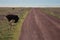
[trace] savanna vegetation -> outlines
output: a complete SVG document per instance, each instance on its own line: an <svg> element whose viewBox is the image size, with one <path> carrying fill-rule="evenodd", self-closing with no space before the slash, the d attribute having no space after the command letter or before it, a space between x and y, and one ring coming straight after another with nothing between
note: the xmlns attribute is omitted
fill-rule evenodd
<svg viewBox="0 0 60 40"><path fill-rule="evenodd" d="M28 14L28 11L31 9L25 8L9 8L5 7L7 8L0 8L0 40L18 40L20 35L22 24L24 20ZM10 25L10 23L5 16L7 15L10 14L16 15L20 18L19 19L17 23L13 23L13 25Z"/></svg>
<svg viewBox="0 0 60 40"><path fill-rule="evenodd" d="M41 11L48 14L57 18L60 19L60 8L41 8Z"/></svg>

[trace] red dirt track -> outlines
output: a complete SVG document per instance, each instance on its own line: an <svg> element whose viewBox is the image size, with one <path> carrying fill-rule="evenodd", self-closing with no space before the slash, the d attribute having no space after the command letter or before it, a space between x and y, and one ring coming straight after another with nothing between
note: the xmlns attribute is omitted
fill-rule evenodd
<svg viewBox="0 0 60 40"><path fill-rule="evenodd" d="M60 21L59 20L55 20L53 17L53 19L49 16L46 14L41 12L40 9L31 9L29 13L22 26L21 35L19 39L20 40L60 40Z"/></svg>

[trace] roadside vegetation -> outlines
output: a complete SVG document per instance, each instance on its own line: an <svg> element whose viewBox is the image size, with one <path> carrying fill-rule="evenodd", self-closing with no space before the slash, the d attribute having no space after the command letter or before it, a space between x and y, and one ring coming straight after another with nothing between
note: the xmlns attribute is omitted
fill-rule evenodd
<svg viewBox="0 0 60 40"><path fill-rule="evenodd" d="M57 18L60 19L60 8L41 8L41 11L48 14Z"/></svg>
<svg viewBox="0 0 60 40"><path fill-rule="evenodd" d="M21 29L22 25L24 21L24 20L28 14L28 11L31 9L25 8L14 8L16 9L12 8L14 9L10 8L0 8L0 15L15 14L19 16L19 18L18 22L13 25L14 26L9 25L9 23L7 19L3 19L3 21L0 17L0 40L19 40Z"/></svg>

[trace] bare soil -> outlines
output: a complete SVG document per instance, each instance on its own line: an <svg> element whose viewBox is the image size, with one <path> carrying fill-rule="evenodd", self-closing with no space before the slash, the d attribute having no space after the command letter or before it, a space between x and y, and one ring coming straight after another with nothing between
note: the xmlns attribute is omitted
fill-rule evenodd
<svg viewBox="0 0 60 40"><path fill-rule="evenodd" d="M53 17L49 16L46 14L41 12L40 9L31 9L28 16L27 17L24 22L22 26L21 35L19 39L20 40L60 40L60 23L59 19L57 20Z"/></svg>

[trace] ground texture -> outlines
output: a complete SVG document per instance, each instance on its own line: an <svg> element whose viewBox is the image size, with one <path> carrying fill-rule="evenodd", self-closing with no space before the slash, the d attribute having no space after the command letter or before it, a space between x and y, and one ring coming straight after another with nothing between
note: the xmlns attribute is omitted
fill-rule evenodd
<svg viewBox="0 0 60 40"><path fill-rule="evenodd" d="M31 9L29 13L22 26L21 35L19 39L20 40L60 40L60 20L52 16L50 16L46 14L41 12L40 9Z"/></svg>

